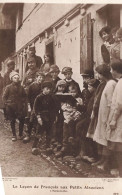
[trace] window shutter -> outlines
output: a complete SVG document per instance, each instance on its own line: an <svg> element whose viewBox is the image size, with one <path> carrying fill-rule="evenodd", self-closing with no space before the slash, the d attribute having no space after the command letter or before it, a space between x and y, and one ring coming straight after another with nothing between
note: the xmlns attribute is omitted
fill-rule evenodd
<svg viewBox="0 0 122 195"><path fill-rule="evenodd" d="M83 73L85 69L92 69L93 67L93 55L92 40L93 42L92 35L92 26L91 17L91 13L88 14L81 19L80 24L80 73Z"/></svg>

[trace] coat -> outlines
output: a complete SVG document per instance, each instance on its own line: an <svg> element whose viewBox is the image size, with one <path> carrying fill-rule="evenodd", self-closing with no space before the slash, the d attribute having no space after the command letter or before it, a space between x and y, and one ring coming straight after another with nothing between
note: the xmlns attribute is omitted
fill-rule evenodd
<svg viewBox="0 0 122 195"><path fill-rule="evenodd" d="M98 120L96 128L94 134L93 140L102 145L108 146L107 145L107 134L106 130L107 124L110 108L111 106L113 93L117 82L113 80L109 80L106 85L103 91L100 102L98 117Z"/></svg>
<svg viewBox="0 0 122 195"><path fill-rule="evenodd" d="M99 85L96 90L95 95L93 107L92 113L93 111L94 115L94 116L91 120L88 130L87 137L92 138L93 138L94 132L96 128L98 117L99 106L102 93L106 84L105 80L104 82L103 80Z"/></svg>
<svg viewBox="0 0 122 195"><path fill-rule="evenodd" d="M20 83L17 84L13 83L7 86L6 87L3 93L3 102L5 106L6 112L6 113L8 120L10 120L14 118L19 118L24 117L26 113L25 114L25 109L26 95L25 91L23 87L22 85L21 87Z"/></svg>
<svg viewBox="0 0 122 195"><path fill-rule="evenodd" d="M107 130L107 139L112 142L117 143L122 143L122 78L121 78L116 85L115 89L113 94L111 107L108 121ZM111 122L115 120L116 122L116 126L115 130L111 130L110 125Z"/></svg>

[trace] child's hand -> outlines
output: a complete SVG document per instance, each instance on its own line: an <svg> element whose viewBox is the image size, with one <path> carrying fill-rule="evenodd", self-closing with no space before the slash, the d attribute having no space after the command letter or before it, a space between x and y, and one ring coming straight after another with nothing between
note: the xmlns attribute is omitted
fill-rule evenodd
<svg viewBox="0 0 122 195"><path fill-rule="evenodd" d="M28 107L28 112L31 112L31 108L29 104Z"/></svg>
<svg viewBox="0 0 122 195"><path fill-rule="evenodd" d="M43 122L41 118L36 119L38 120L38 122L40 125L41 127L43 124Z"/></svg>
<svg viewBox="0 0 122 195"><path fill-rule="evenodd" d="M115 130L116 126L116 121L112 121L111 120L110 125L111 130Z"/></svg>

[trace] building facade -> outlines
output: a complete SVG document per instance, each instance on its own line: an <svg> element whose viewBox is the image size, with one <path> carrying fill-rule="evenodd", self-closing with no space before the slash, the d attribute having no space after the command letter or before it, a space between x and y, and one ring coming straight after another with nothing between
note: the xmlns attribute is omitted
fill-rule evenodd
<svg viewBox="0 0 122 195"><path fill-rule="evenodd" d="M122 5L118 4L43 4L33 3L11 4L7 3L3 5L2 12L3 14L8 16L13 24L13 28L15 31L15 52L13 56L16 62L16 68L18 68L22 80L25 72L25 66L27 58L28 49L31 45L35 45L36 49L36 55L43 57L45 52L50 52L53 57L53 63L59 66L60 70L64 67L68 66L72 67L73 71L73 76L78 82L81 78L80 74L84 71L85 68L94 68L103 61L101 54L101 47L102 41L99 35L99 30L103 27L107 25L113 27L118 26L118 27L122 26ZM14 24L14 18L16 22ZM14 9L16 11L11 11Z"/></svg>

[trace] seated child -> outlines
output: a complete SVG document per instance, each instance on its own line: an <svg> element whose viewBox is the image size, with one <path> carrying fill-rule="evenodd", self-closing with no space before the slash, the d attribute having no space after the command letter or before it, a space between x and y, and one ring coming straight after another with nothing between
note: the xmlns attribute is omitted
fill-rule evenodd
<svg viewBox="0 0 122 195"><path fill-rule="evenodd" d="M23 130L25 118L25 110L26 94L24 89L19 80L19 74L17 72L13 71L10 74L10 80L13 82L9 85L7 85L3 93L3 100L6 110L6 112L8 120L10 120L10 125L12 130L13 138L12 136L12 141L16 141L17 139L15 125L16 119L20 120L19 121L19 139L23 139Z"/></svg>
<svg viewBox="0 0 122 195"><path fill-rule="evenodd" d="M72 79L72 73L73 75L72 68L70 67L64 67L62 70L62 74L64 74L65 79L63 80L65 80L67 84L65 92L68 92L68 89L69 85L73 84L77 86L79 96L80 94L81 96L81 91L78 83Z"/></svg>
<svg viewBox="0 0 122 195"><path fill-rule="evenodd" d="M64 119L63 132L63 146L60 152L56 154L56 157L61 157L65 155L65 154L69 154L71 152L69 148L69 142L74 140L75 134L75 126L77 122L78 121L80 120L82 109L82 103L83 103L81 98L79 97L78 93L78 89L76 85L72 84L69 87L69 95L72 95L73 97L70 101L70 96L68 101L67 99L66 102L62 103L61 104L61 108L63 112Z"/></svg>
<svg viewBox="0 0 122 195"><path fill-rule="evenodd" d="M50 144L52 136L52 129L55 119L56 121L56 116L58 112L56 100L55 102L55 96L51 94L52 87L52 83L50 82L43 82L42 87L42 93L36 97L38 98L35 99L34 108L34 112L38 122L37 132L34 141L32 148L32 153L35 154L37 153L39 140L38 134L41 134L41 136L44 131L46 132L46 148L50 148Z"/></svg>

